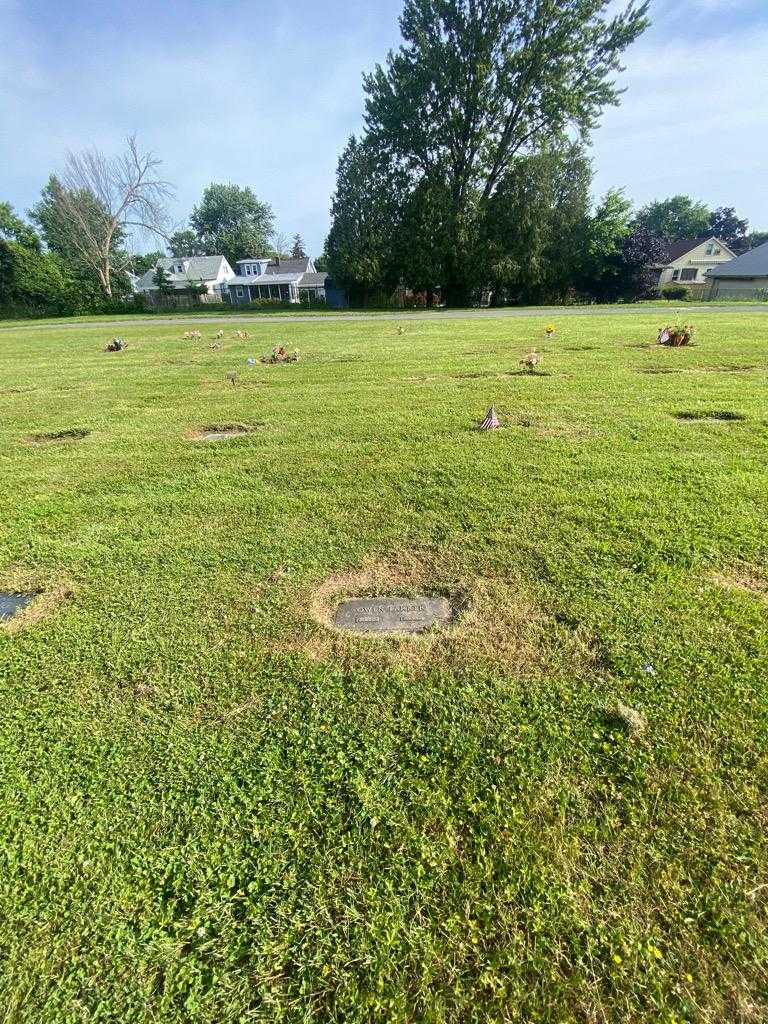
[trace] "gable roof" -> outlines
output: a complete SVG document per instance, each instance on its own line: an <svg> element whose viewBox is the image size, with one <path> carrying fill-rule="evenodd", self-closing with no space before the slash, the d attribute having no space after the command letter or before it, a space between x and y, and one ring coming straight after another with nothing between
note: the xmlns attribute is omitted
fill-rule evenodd
<svg viewBox="0 0 768 1024"><path fill-rule="evenodd" d="M668 243L668 261L672 262L679 259L698 247L708 242L715 242L727 253L734 254L730 248L720 239L714 236L710 235L697 238L691 238L674 240Z"/></svg>
<svg viewBox="0 0 768 1024"><path fill-rule="evenodd" d="M225 258L222 254L213 256L160 258L154 268L147 271L139 278L136 287L141 290L153 289L157 287L154 279L157 268L161 266L167 274L169 281L174 287L181 288L187 287L190 283L200 281L204 282L215 281L218 277ZM182 262L187 267L186 272L182 273L175 272L172 268Z"/></svg>
<svg viewBox="0 0 768 1024"><path fill-rule="evenodd" d="M709 271L707 276L721 278L762 277L768 276L768 241L742 255Z"/></svg>

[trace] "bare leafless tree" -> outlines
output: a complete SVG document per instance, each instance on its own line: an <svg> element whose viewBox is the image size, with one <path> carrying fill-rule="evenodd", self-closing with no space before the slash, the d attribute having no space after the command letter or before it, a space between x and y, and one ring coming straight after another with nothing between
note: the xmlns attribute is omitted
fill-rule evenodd
<svg viewBox="0 0 768 1024"><path fill-rule="evenodd" d="M164 204L173 196L172 187L157 174L161 161L150 152L141 153L135 135L127 138L127 149L119 156L110 158L94 147L78 153L68 152L65 167L54 193L58 219L66 227L73 250L84 264L96 273L105 295L111 297L113 276L127 268L130 258L116 243L133 230L168 239L168 225Z"/></svg>

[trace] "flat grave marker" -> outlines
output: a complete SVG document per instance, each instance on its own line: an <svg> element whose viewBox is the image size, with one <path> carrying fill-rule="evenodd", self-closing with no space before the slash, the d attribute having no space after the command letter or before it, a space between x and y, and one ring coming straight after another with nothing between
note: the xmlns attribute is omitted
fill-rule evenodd
<svg viewBox="0 0 768 1024"><path fill-rule="evenodd" d="M358 633L419 633L437 624L445 624L452 619L452 608L445 598L420 597L415 599L392 597L378 597L348 600L341 603L335 613L334 622L337 628Z"/></svg>
<svg viewBox="0 0 768 1024"><path fill-rule="evenodd" d="M36 594L8 592L0 591L0 623L11 619L29 605L37 596Z"/></svg>

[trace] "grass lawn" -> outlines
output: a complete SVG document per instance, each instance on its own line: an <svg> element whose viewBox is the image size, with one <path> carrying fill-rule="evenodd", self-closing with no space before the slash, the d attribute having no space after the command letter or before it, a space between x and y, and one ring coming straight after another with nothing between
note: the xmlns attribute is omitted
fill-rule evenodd
<svg viewBox="0 0 768 1024"><path fill-rule="evenodd" d="M747 311L696 317L696 346L675 351L652 346L660 316L563 318L548 342L543 319L248 325L249 339L183 341L183 327L136 322L124 353L104 354L109 327L0 335L0 589L43 593L0 631L0 1015L6 1024L245 1024L249 1022L515 1022L521 1024L756 1022L768 1018L768 318ZM362 639L326 626L341 595L447 595L457 611L450 628L410 638ZM247 367L246 360L281 341L302 351L297 365ZM541 376L517 376L518 361L533 343L545 349ZM223 442L196 441L194 432L233 423L249 430ZM493 402L505 427L486 434L471 429ZM34 442L29 437L75 430L85 437Z"/></svg>

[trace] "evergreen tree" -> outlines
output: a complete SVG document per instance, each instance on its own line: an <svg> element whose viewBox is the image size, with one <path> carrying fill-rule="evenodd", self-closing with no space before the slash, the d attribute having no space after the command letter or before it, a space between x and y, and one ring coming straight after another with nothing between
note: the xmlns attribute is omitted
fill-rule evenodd
<svg viewBox="0 0 768 1024"><path fill-rule="evenodd" d="M293 238L293 242L291 252L290 254L292 259L305 259L307 255L304 247L304 243L301 235L298 232Z"/></svg>

